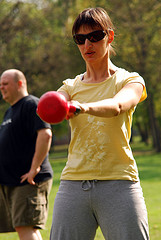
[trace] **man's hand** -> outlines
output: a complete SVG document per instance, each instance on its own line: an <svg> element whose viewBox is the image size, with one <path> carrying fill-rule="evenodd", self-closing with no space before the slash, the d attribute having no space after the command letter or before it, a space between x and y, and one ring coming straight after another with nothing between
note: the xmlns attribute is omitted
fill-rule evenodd
<svg viewBox="0 0 161 240"><path fill-rule="evenodd" d="M34 185L35 185L34 178L39 172L40 171L40 167L39 166L36 170L32 170L32 169L27 173L21 176L21 183L22 183L26 180L27 180L29 184Z"/></svg>
<svg viewBox="0 0 161 240"><path fill-rule="evenodd" d="M50 129L48 128L44 128L46 129L42 129L38 130L36 142L35 152L32 160L31 167L28 173L25 174L21 176L21 183L23 183L26 179L30 185L35 185L34 179L36 175L40 172L41 168L40 167L43 161L47 155L47 154L49 151L51 143L52 135L52 133Z"/></svg>

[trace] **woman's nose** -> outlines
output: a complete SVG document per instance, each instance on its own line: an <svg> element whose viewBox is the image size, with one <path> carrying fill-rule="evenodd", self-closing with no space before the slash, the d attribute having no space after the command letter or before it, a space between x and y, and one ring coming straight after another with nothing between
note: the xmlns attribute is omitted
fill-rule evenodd
<svg viewBox="0 0 161 240"><path fill-rule="evenodd" d="M91 44L92 46L92 42L90 42L87 38L85 41L85 47L88 48Z"/></svg>

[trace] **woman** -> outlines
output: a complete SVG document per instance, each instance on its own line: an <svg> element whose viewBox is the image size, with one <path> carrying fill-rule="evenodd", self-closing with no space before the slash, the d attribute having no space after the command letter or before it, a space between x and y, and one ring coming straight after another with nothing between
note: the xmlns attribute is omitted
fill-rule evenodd
<svg viewBox="0 0 161 240"><path fill-rule="evenodd" d="M74 23L72 32L74 40L77 45L86 64L86 72L75 77L75 79L67 79L58 91L64 95L68 101L72 101L76 105L80 106L81 112L77 117L70 116L71 134L71 141L69 149L68 161L62 173L60 187L55 200L51 233L51 240L93 240L98 226L100 226L105 239L112 240L138 240L149 239L147 213L141 187L140 186L137 167L130 148L129 143L131 132L132 115L137 104L147 98L144 80L136 73L130 73L123 69L114 66L110 60L110 54L113 50L111 44L114 38L114 28L110 19L105 10L101 8L92 8L90 9L85 9L77 18Z"/></svg>

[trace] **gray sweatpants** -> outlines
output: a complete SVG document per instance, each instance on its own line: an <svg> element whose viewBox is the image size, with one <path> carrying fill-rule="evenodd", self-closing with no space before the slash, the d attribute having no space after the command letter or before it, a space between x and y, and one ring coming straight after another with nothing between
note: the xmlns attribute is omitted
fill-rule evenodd
<svg viewBox="0 0 161 240"><path fill-rule="evenodd" d="M100 226L102 232L106 240L148 240L149 236L147 212L141 188L139 182L134 182L122 180L106 181L100 181L95 180L91 181L61 181L60 187L55 200L50 240L93 240L95 236L97 227Z"/></svg>

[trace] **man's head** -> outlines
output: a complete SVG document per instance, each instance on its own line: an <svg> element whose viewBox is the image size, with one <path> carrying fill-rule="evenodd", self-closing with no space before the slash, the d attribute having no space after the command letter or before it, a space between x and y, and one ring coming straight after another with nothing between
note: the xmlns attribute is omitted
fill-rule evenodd
<svg viewBox="0 0 161 240"><path fill-rule="evenodd" d="M23 97L28 95L27 88L27 84L26 79L23 73L20 71L16 69L10 69L3 72L0 79L0 88L2 95L3 99L11 105L15 104L15 103Z"/></svg>

